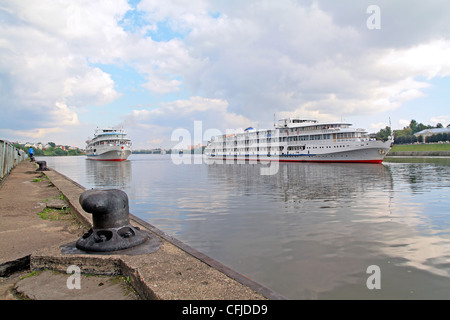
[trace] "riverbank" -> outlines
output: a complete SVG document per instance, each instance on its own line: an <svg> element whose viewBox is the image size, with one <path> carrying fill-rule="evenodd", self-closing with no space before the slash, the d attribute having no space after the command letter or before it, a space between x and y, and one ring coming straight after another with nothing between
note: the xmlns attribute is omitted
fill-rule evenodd
<svg viewBox="0 0 450 320"><path fill-rule="evenodd" d="M394 145L390 151L386 156L407 156L424 157L431 156L446 157L450 157L450 143L434 143L432 144L420 144L398 145Z"/></svg>
<svg viewBox="0 0 450 320"><path fill-rule="evenodd" d="M48 291L48 295L55 292L55 287L39 285L39 274L49 278L44 283L54 283L60 291L68 291L66 283L54 280L50 273L37 273L46 270L51 270L68 278L67 270L69 266L78 266L84 274L113 277L122 276L132 288L139 299L184 300L247 300L284 299L282 296L234 271L168 235L134 216L130 214L130 223L160 239L161 245L156 252L137 255L125 254L106 255L62 253L61 248L79 239L80 235L92 225L92 216L82 209L78 200L84 188L73 181L55 171L36 172L37 165L26 160L14 169L0 190L0 208L2 223L0 230L0 261L2 281L4 290L2 299L14 297L11 292L18 289L23 281L35 282L34 290ZM61 193L70 209L70 215L76 217L76 221L44 220L37 214L44 210L49 199L60 197ZM16 276L19 273L27 275L25 279ZM102 298L100 293L90 299ZM83 279L80 288L87 288L84 284Z"/></svg>

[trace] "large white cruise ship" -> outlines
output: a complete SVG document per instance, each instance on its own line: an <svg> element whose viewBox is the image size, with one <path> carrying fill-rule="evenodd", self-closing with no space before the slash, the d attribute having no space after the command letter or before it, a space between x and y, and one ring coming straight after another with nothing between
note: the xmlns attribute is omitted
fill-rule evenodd
<svg viewBox="0 0 450 320"><path fill-rule="evenodd" d="M110 161L125 161L131 153L131 146L132 144L130 139L126 137L126 134L123 129L111 129L113 128L101 129L97 129L94 138L86 141L87 145L86 150L87 159L93 160Z"/></svg>
<svg viewBox="0 0 450 320"><path fill-rule="evenodd" d="M265 130L256 130L252 128L248 128L238 133L225 134L217 136L207 143L204 153L209 159L236 160L295 162L352 162L381 163L393 145L393 137L389 137L388 141L383 141L370 138L366 129L351 128L351 124L342 122L320 122L316 120L307 120L295 118L280 119L275 129Z"/></svg>

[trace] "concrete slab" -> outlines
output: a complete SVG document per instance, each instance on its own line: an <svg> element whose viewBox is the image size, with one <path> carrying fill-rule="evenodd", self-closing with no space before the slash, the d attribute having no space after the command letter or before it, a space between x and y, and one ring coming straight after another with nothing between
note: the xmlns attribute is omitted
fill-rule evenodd
<svg viewBox="0 0 450 320"><path fill-rule="evenodd" d="M24 263L33 251L56 244L77 240L83 234L83 228L72 216L68 215L59 220L45 220L37 214L45 210L47 201L61 197L58 189L51 185L50 181L40 172L35 172L36 164L26 161L15 167L0 188L0 276L6 276L15 261Z"/></svg>
<svg viewBox="0 0 450 320"><path fill-rule="evenodd" d="M24 299L37 300L138 300L139 298L131 287L120 276L114 277L110 277L94 275L78 275L74 273L69 274L50 271L43 271L39 272L35 272L18 281L13 289Z"/></svg>
<svg viewBox="0 0 450 320"><path fill-rule="evenodd" d="M49 208L61 210L69 207L67 202L63 200L59 199L51 199L46 203L46 207Z"/></svg>

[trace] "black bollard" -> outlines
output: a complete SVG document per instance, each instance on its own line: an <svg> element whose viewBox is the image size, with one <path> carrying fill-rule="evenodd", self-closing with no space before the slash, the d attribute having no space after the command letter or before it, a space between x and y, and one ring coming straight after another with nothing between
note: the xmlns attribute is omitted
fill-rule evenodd
<svg viewBox="0 0 450 320"><path fill-rule="evenodd" d="M97 190L93 189L84 192L80 197L79 201L84 210L93 215L93 227L76 242L76 246L79 250L98 252L106 252L122 250L137 246L143 243L149 238L148 235L137 228L132 226L129 221L129 210L128 197L126 193L118 189L102 190Z"/></svg>
<svg viewBox="0 0 450 320"><path fill-rule="evenodd" d="M49 171L49 170L46 165L46 161L38 161L36 162L39 166L38 170L37 168L36 171Z"/></svg>

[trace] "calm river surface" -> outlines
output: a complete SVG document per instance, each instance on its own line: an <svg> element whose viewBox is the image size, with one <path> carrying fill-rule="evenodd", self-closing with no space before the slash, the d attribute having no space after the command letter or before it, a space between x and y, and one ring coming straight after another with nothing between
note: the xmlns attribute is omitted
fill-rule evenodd
<svg viewBox="0 0 450 320"><path fill-rule="evenodd" d="M262 164L174 164L170 155L131 155L126 162L100 162L87 160L83 157L39 157L50 167L64 174L87 188L120 188L129 195L131 213L228 266L291 299L450 299L450 159L409 159L379 164L344 164L280 163L275 175L260 175ZM368 289L367 280L372 284L380 284L380 289ZM368 266L379 266L379 272L367 272Z"/></svg>

